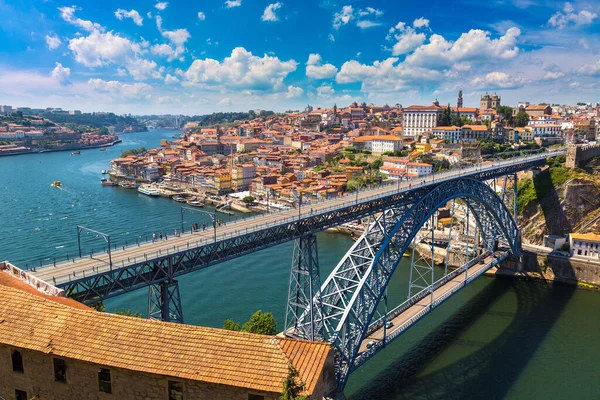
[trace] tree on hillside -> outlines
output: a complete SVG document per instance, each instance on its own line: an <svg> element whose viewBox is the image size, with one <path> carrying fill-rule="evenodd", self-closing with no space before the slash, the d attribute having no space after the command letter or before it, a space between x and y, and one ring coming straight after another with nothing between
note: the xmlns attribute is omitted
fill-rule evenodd
<svg viewBox="0 0 600 400"><path fill-rule="evenodd" d="M300 377L298 372L294 366L290 363L288 367L288 375L283 384L283 390L281 395L280 400L305 400L308 398L300 394L304 391L305 386Z"/></svg>
<svg viewBox="0 0 600 400"><path fill-rule="evenodd" d="M269 335L276 335L276 322L273 317L272 313L263 313L260 309L251 316L249 320L241 325L231 319L226 320L224 323L224 329L236 331L240 331L258 334Z"/></svg>
<svg viewBox="0 0 600 400"><path fill-rule="evenodd" d="M524 111L519 111L516 116L515 121L517 127L526 127L529 121L529 115Z"/></svg>
<svg viewBox="0 0 600 400"><path fill-rule="evenodd" d="M497 108L497 113L500 114L505 122L512 125L513 119L513 108L505 105L502 105Z"/></svg>
<svg viewBox="0 0 600 400"><path fill-rule="evenodd" d="M452 114L451 121L451 125L457 126L459 127L463 125L462 117L461 117L459 112L455 113L457 114Z"/></svg>
<svg viewBox="0 0 600 400"><path fill-rule="evenodd" d="M451 117L451 112L450 105L448 105L447 108L443 108L439 121L439 125L442 126L449 126L451 123L452 118Z"/></svg>

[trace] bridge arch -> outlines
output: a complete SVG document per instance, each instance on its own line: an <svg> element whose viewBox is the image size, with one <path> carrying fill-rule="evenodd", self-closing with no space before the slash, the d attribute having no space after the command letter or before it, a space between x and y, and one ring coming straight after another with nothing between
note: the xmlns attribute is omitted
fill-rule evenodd
<svg viewBox="0 0 600 400"><path fill-rule="evenodd" d="M384 211L345 255L323 284L319 295L322 306L322 318L318 327L324 339L330 341L336 348L336 370L339 388L343 389L348 376L356 367L355 362L361 343L366 335L373 316L384 294L391 277L404 253L414 238L435 211L453 199L462 199L474 216L486 248L491 250L496 240L502 238L507 241L511 252L516 255L519 251L519 234L517 225L501 198L486 184L478 180L466 178L443 183L435 187L420 199L415 202Z"/></svg>

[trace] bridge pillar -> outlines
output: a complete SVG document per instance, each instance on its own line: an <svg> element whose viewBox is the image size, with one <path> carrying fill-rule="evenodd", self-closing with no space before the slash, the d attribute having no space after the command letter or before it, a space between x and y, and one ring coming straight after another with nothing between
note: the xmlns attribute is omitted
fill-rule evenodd
<svg viewBox="0 0 600 400"><path fill-rule="evenodd" d="M320 296L316 296L320 290L320 280L318 256L317 239L313 233L295 240L290 273L289 287L284 330L285 335L309 340L322 340L323 336L322 313L322 305Z"/></svg>
<svg viewBox="0 0 600 400"><path fill-rule="evenodd" d="M178 281L171 279L169 279L158 283L150 285L149 289L148 306L148 318L160 320L168 322L175 322L184 323Z"/></svg>

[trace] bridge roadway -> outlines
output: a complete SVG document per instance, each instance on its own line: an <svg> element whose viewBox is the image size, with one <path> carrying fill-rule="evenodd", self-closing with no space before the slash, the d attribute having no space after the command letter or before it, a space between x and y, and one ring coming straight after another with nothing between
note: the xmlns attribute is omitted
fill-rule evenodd
<svg viewBox="0 0 600 400"><path fill-rule="evenodd" d="M384 328L384 319L382 318L372 323L358 350L356 368L414 324L422 317L469 283L509 256L507 251L498 251L493 254L488 252L472 260L468 265L468 269L463 266L453 271L445 277L440 279L434 286L433 297L431 296L430 287L415 295L404 304L390 311L386 319L394 324L388 328Z"/></svg>
<svg viewBox="0 0 600 400"><path fill-rule="evenodd" d="M490 179L503 174L519 172L540 163L547 157L565 154L565 150L560 150L481 164L461 169L447 171L424 177L419 181L393 182L368 190L350 193L344 196L303 205L300 210L295 209L243 219L221 225L217 229L216 242L212 227L199 232L181 234L178 238L170 235L168 239L132 245L112 251L112 268L109 264L108 253L95 254L37 268L31 270L36 277L56 286L65 288L74 282L89 280L92 276L113 274L118 270L179 254L209 246L214 247L214 253L225 246L225 242L255 233L278 227L286 227L295 223L295 229L299 231L300 223L304 222L303 231L287 236L278 242L272 238L262 247L258 246L254 251L291 240L304 234L320 231L373 213L373 207L385 205L381 202L374 204L380 199L388 197L395 201L397 195L413 192L418 195L418 189L423 189L453 179L469 177L477 179ZM346 213L334 221L330 217L334 212L364 204L360 212ZM253 251L246 250L229 258L210 256L210 265ZM193 267L182 273L201 268L196 261Z"/></svg>

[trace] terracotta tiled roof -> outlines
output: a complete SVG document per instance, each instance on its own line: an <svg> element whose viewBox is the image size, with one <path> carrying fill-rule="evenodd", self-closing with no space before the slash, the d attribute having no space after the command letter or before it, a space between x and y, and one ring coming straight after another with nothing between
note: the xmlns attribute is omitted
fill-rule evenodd
<svg viewBox="0 0 600 400"><path fill-rule="evenodd" d="M248 388L254 390L280 393L284 381L288 374L288 365L290 361L294 364L306 386L307 393L312 393L324 367L330 348L329 343L319 343L210 328L164 322L72 308L7 286L0 291L0 342L7 345L106 366L211 383Z"/></svg>

